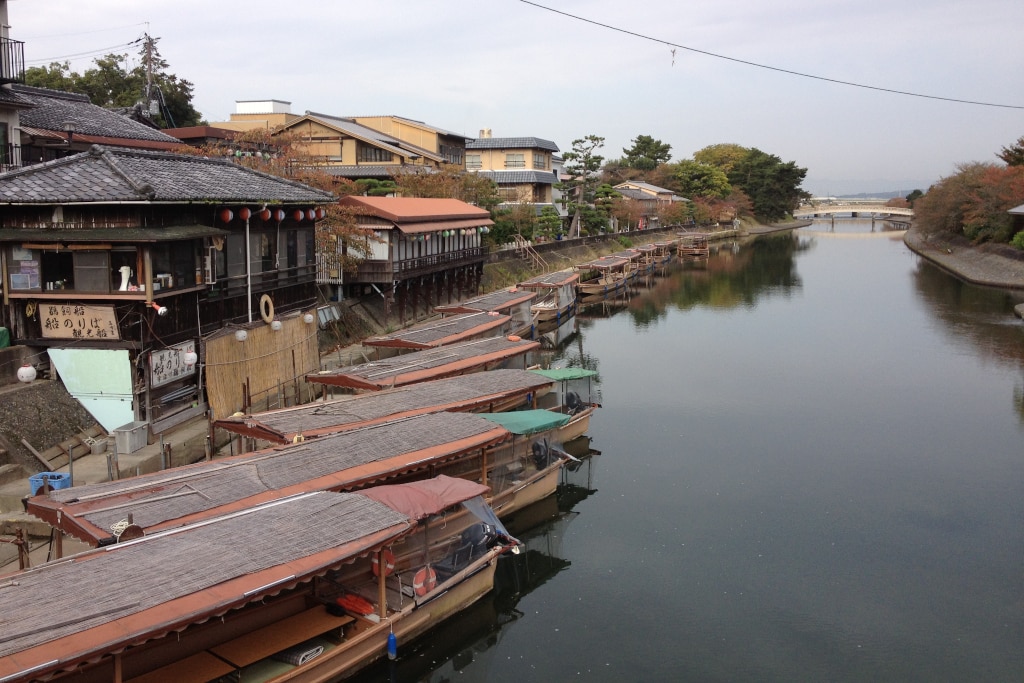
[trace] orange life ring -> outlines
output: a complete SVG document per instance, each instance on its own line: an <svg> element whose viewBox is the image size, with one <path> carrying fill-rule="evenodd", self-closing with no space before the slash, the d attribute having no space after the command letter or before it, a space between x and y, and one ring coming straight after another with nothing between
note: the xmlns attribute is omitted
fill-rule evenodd
<svg viewBox="0 0 1024 683"><path fill-rule="evenodd" d="M432 567L428 565L416 572L413 582L413 587L417 596L424 596L436 587L437 579L436 574Z"/></svg>
<svg viewBox="0 0 1024 683"><path fill-rule="evenodd" d="M381 553L374 553L372 556L372 571L375 576L380 576L380 568L379 564L380 560L380 556L382 553L384 560L384 575L389 576L395 571L395 556L391 550L384 548Z"/></svg>

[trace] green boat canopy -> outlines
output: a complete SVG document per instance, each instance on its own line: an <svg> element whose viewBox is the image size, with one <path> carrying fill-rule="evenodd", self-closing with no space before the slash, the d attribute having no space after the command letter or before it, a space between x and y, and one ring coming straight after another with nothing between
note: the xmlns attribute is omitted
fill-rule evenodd
<svg viewBox="0 0 1024 683"><path fill-rule="evenodd" d="M496 413L481 413L476 415L498 424L514 434L521 435L530 435L563 426L569 422L571 416L551 411L540 409Z"/></svg>
<svg viewBox="0 0 1024 683"><path fill-rule="evenodd" d="M535 369L530 371L553 380L560 381L580 379L592 377L598 374L596 371L579 368L573 368L548 369Z"/></svg>

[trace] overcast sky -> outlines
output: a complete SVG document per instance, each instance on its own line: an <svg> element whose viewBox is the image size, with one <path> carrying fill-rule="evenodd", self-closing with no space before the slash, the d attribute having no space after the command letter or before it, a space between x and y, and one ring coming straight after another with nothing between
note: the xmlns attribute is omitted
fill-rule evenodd
<svg viewBox="0 0 1024 683"><path fill-rule="evenodd" d="M313 111L341 116L395 114L474 137L489 127L495 137L532 136L553 140L566 153L574 140L592 134L605 137L604 158L618 158L638 135L649 135L672 146L673 160L685 159L708 144L731 143L757 148L808 169L803 188L814 195L923 189L967 161L998 161L994 154L1024 135L1024 0L697 0L687 3L676 0L540 0L536 5L516 0L401 0L366 2L215 0L10 0L11 38L24 41L28 67L69 59L75 72L89 69L96 54L137 51L124 46L148 30L173 73L194 83L194 105L208 121L228 120L237 100L288 100L294 113ZM932 98L945 98L1011 106L983 106Z"/></svg>

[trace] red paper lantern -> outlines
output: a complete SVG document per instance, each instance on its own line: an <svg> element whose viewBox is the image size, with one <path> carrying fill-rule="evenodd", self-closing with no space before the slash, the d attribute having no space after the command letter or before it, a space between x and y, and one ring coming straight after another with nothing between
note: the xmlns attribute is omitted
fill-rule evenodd
<svg viewBox="0 0 1024 683"><path fill-rule="evenodd" d="M221 210L219 215L222 222L229 223L233 218L233 212L229 209L225 208Z"/></svg>
<svg viewBox="0 0 1024 683"><path fill-rule="evenodd" d="M293 216L296 221L302 221L305 215L305 211L298 209L293 212Z"/></svg>
<svg viewBox="0 0 1024 683"><path fill-rule="evenodd" d="M270 209L265 208L259 212L259 216L261 220L265 221L269 221L271 217L272 213L271 213Z"/></svg>
<svg viewBox="0 0 1024 683"><path fill-rule="evenodd" d="M321 207L316 209L316 218L319 219L323 219L325 216L325 212L324 208Z"/></svg>
<svg viewBox="0 0 1024 683"><path fill-rule="evenodd" d="M247 207L242 207L238 213L240 219L245 220L249 219L251 215L251 210Z"/></svg>

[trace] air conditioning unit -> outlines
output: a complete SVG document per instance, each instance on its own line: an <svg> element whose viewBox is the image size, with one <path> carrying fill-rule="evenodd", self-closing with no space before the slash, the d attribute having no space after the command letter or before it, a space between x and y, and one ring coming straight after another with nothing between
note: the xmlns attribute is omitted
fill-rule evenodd
<svg viewBox="0 0 1024 683"><path fill-rule="evenodd" d="M211 246L207 248L207 253L204 257L203 268L203 280L204 284L212 284L216 283L216 248Z"/></svg>

